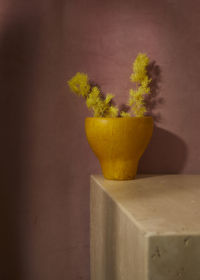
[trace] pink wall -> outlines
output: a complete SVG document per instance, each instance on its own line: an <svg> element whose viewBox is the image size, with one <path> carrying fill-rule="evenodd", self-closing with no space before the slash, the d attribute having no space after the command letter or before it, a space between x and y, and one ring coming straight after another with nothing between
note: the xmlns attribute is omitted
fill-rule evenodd
<svg viewBox="0 0 200 280"><path fill-rule="evenodd" d="M199 123L200 87L200 64L199 60L200 44L200 6L198 1L121 0L97 1L98 0L26 1L5 0L0 3L1 20L0 25L1 117L2 123L1 154L2 185L0 194L2 209L0 216L2 223L1 251L3 256L0 273L2 279L39 280L72 280L89 280L89 174L100 172L99 164L89 148L84 133L84 118L89 115L83 101L69 92L65 82L78 71L87 72L91 79L101 85L103 91L115 93L117 104L126 103L130 86L129 78L132 62L139 51L146 52L159 67L159 79L156 100L164 101L156 105L153 114L161 117L156 126L151 143L140 164L140 172L151 173L200 173Z"/></svg>

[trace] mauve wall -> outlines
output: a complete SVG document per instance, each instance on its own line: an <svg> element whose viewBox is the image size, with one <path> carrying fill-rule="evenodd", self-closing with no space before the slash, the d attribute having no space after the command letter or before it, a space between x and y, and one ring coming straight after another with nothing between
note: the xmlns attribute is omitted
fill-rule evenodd
<svg viewBox="0 0 200 280"><path fill-rule="evenodd" d="M154 63L154 84L153 113L156 123L153 138L140 164L140 172L151 173L200 173L199 117L200 97L199 91L200 55L200 6L199 1L120 0L98 1L71 0L27 1L5 0L0 2L0 28L1 126L1 233L1 259L0 278L6 280L67 280L89 280L89 174L100 172L99 164L89 148L84 133L84 118L89 115L83 100L71 94L64 82L78 71L87 72L91 79L97 82L105 92L113 92L116 96L116 104L126 103L130 86L129 78L132 63L138 52L147 52Z"/></svg>

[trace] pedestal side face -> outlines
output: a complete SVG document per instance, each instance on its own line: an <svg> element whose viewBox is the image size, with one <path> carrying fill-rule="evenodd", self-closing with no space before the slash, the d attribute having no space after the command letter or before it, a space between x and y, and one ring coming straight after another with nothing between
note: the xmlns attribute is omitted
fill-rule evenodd
<svg viewBox="0 0 200 280"><path fill-rule="evenodd" d="M91 179L91 250L90 248L91 256L91 280L131 280L135 279L140 280L144 280L146 272L145 261L145 252L146 246L143 233L140 231L126 214L117 204L95 181Z"/></svg>
<svg viewBox="0 0 200 280"><path fill-rule="evenodd" d="M200 235L169 235L161 236L155 235L148 238L148 254L147 258L148 262L147 277L148 280L200 280Z"/></svg>

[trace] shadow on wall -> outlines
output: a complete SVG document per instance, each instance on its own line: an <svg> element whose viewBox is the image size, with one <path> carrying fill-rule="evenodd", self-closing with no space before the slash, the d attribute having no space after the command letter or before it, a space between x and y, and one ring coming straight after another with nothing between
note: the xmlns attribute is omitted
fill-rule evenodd
<svg viewBox="0 0 200 280"><path fill-rule="evenodd" d="M159 97L160 89L160 84L162 80L161 74L161 70L160 66L156 64L156 61L152 61L149 65L147 71L148 71L148 75L151 79L150 88L150 94L146 96L145 100L148 113L149 116L150 114L153 118L155 123L158 123L162 121L161 115L159 112L155 113L155 109L156 109L162 105L165 103L163 102L165 102L163 97Z"/></svg>
<svg viewBox="0 0 200 280"><path fill-rule="evenodd" d="M22 273L22 263L21 259L22 241L21 221L20 214L23 200L22 197L23 189L22 174L25 175L23 168L26 164L24 160L26 149L23 144L23 136L26 130L27 124L26 113L27 115L27 97L32 93L28 85L30 73L30 69L32 69L33 56L32 52L34 44L34 38L32 38L31 29L29 24L16 20L5 24L4 29L1 33L0 54L0 65L1 93L0 97L1 131L1 161L0 165L1 171L1 185L0 189L1 207L0 215L1 225L1 239L0 243L1 253L1 258L0 279L11 279L20 280L24 279Z"/></svg>
<svg viewBox="0 0 200 280"><path fill-rule="evenodd" d="M149 64L148 71L149 76L152 80L150 84L151 94L147 96L146 101L148 113L153 117L155 126L154 125L154 129L151 141L146 150L140 161L138 173L179 173L183 170L187 157L187 146L181 138L174 134L164 129L157 126L157 124L162 122L162 117L160 113L156 110L165 103L165 99L159 96L160 92L160 84L162 80L161 73L161 68L156 63L156 61L154 61Z"/></svg>
<svg viewBox="0 0 200 280"><path fill-rule="evenodd" d="M138 173L158 173L158 174L162 173L166 174L171 173L181 173L184 167L187 157L187 147L181 138L174 134L166 130L156 126L155 125L151 141L148 146L140 161Z"/></svg>

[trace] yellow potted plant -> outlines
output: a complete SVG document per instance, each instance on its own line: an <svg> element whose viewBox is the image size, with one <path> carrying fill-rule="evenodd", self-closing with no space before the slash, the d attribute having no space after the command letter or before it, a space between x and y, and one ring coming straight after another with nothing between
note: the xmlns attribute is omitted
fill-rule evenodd
<svg viewBox="0 0 200 280"><path fill-rule="evenodd" d="M128 106L130 107L131 113L123 111L119 112L118 108L112 105L113 94L108 93L104 98L98 86L91 86L87 74L83 73L78 73L67 82L71 90L76 94L85 98L87 107L94 112L94 117L87 117L85 121L85 129L87 138L90 146L100 162L103 174L106 179L117 180L123 180L134 179L137 172L138 163L140 158L144 152L151 138L153 129L153 119L149 116L145 116L146 108L144 99L145 95L150 94L150 89L149 85L151 81L147 73L147 67L149 63L149 57L145 54L139 53L136 58L133 64L133 71L130 77L131 82L136 83L135 89L130 89L129 94Z"/></svg>

